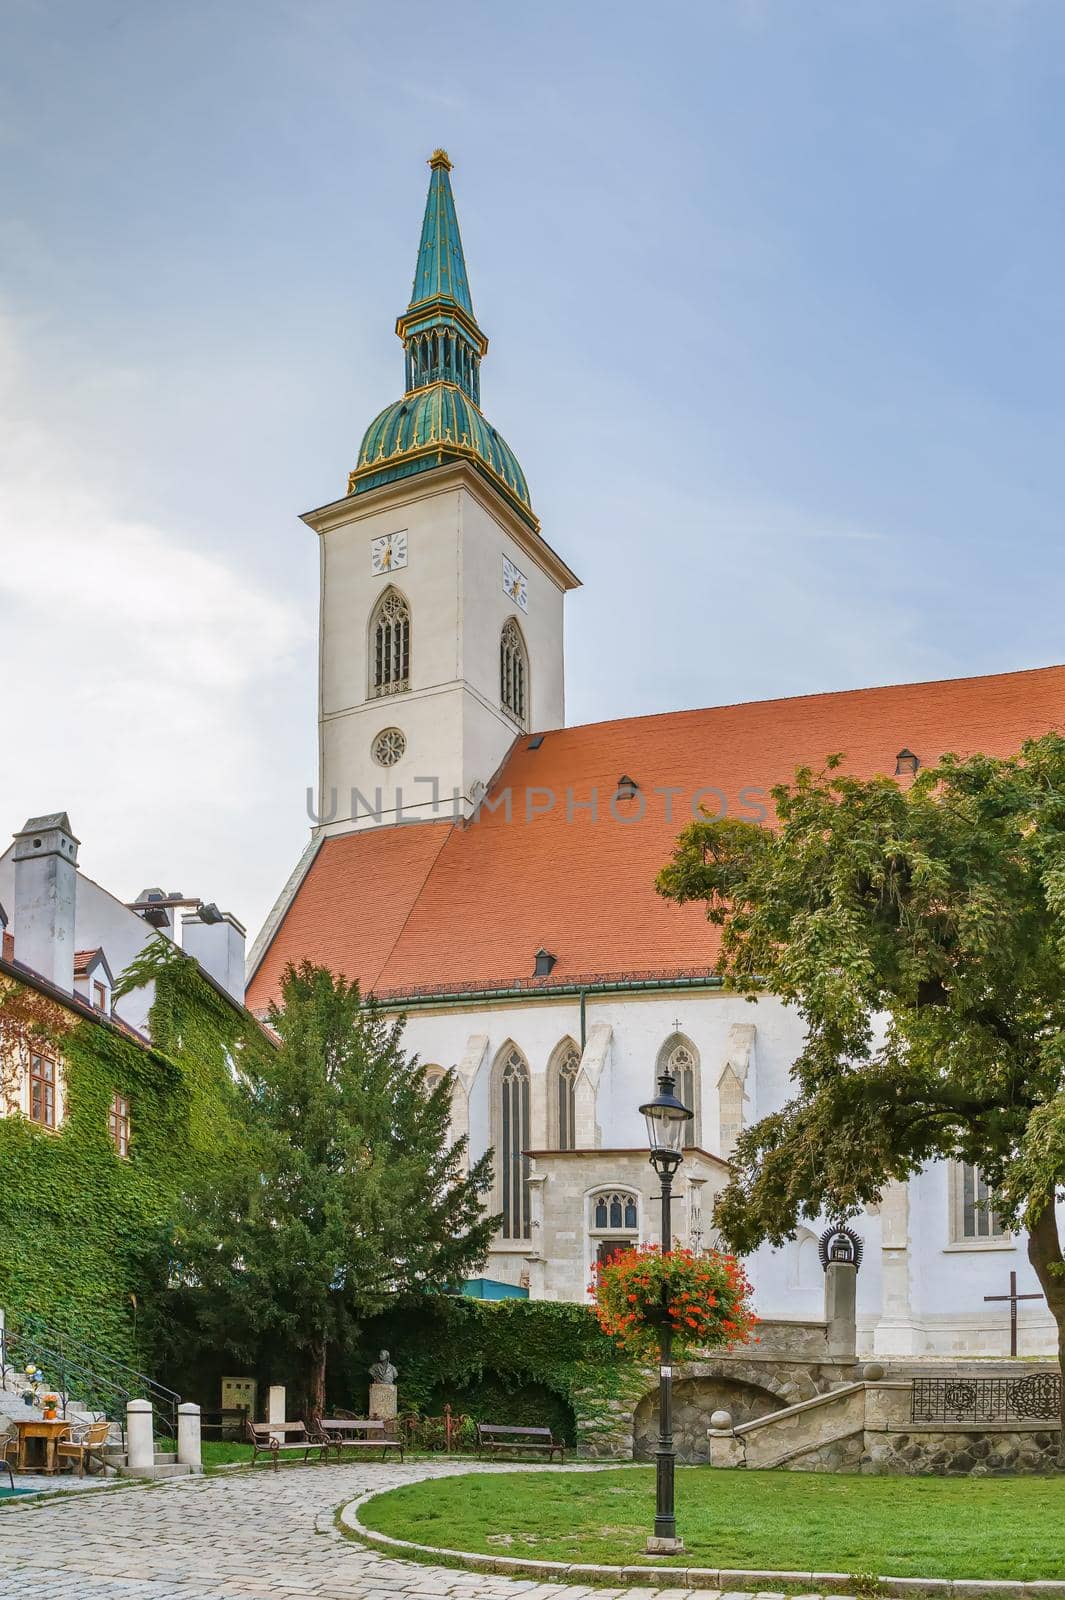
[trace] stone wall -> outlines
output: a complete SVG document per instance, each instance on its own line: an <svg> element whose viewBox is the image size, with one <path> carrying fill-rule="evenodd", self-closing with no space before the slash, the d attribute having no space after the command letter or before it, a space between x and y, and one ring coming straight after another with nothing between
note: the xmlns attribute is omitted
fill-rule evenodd
<svg viewBox="0 0 1065 1600"><path fill-rule="evenodd" d="M728 1409L737 1422L750 1420L829 1392L852 1375L853 1366L798 1357L798 1350L825 1351L825 1324L776 1324L759 1345L674 1367L674 1437L680 1461L692 1465L709 1461L707 1431L714 1410ZM622 1459L651 1459L657 1437L659 1381L656 1368L634 1372L631 1385L627 1385L628 1411L623 1400L613 1398L598 1405L598 1416L585 1424L578 1418L581 1455ZM596 1398L590 1390L581 1402L596 1411ZM781 1352L795 1351L791 1358Z"/></svg>
<svg viewBox="0 0 1065 1600"><path fill-rule="evenodd" d="M1043 1422L988 1423L976 1429L972 1424L915 1423L910 1420L911 1383L896 1381L852 1382L786 1408L742 1421L736 1419L728 1430L711 1430L708 1439L710 1462L715 1466L906 1475L928 1474L985 1476L1050 1471L1056 1466L1058 1431Z"/></svg>
<svg viewBox="0 0 1065 1600"><path fill-rule="evenodd" d="M914 1429L908 1432L866 1434L858 1469L869 1474L995 1476L1053 1471L1057 1466L1058 1432L1045 1426L1012 1424L1001 1428L989 1423L985 1432L961 1428Z"/></svg>
<svg viewBox="0 0 1065 1600"><path fill-rule="evenodd" d="M737 1422L744 1422L780 1409L780 1400L765 1389L729 1377L715 1378L674 1379L673 1394L674 1441L679 1461L686 1464L705 1464L709 1461L708 1429L710 1417L716 1410L728 1409ZM659 1396L656 1388L643 1397L636 1409L634 1420L633 1459L640 1461L653 1460L659 1429Z"/></svg>

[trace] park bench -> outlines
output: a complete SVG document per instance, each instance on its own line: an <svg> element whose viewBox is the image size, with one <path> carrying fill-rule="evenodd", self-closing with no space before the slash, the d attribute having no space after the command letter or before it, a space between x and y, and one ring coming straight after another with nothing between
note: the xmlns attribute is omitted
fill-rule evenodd
<svg viewBox="0 0 1065 1600"><path fill-rule="evenodd" d="M326 1459L330 1445L330 1441L308 1429L302 1421L265 1423L254 1423L249 1420L246 1424L248 1439L253 1446L252 1466L260 1454L271 1458L276 1472L281 1453L303 1451L305 1463L309 1458L311 1451L316 1449L320 1460Z"/></svg>
<svg viewBox="0 0 1065 1600"><path fill-rule="evenodd" d="M328 1442L329 1446L336 1449L338 1463L341 1458L341 1452L346 1448L361 1450L378 1449L385 1453L390 1449L398 1451L400 1461L404 1460L404 1448L400 1439L390 1435L384 1422L380 1420L334 1417L326 1418L314 1417L314 1427L321 1437Z"/></svg>
<svg viewBox="0 0 1065 1600"><path fill-rule="evenodd" d="M477 1423L477 1454L479 1458L486 1452L545 1452L550 1460L557 1456L560 1461L564 1460L564 1443L554 1439L551 1429L547 1427L521 1427L504 1425Z"/></svg>

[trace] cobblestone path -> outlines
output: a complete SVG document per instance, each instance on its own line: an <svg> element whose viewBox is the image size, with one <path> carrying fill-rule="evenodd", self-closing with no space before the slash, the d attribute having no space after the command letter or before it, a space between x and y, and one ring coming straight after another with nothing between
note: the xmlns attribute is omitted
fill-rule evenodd
<svg viewBox="0 0 1065 1600"><path fill-rule="evenodd" d="M0 1596L31 1600L266 1600L437 1600L578 1600L653 1600L713 1599L712 1591L580 1588L396 1561L344 1539L333 1523L335 1508L373 1488L472 1470L469 1463L390 1464L373 1462L234 1472L80 1495L61 1495L44 1502L7 1505L0 1512Z"/></svg>

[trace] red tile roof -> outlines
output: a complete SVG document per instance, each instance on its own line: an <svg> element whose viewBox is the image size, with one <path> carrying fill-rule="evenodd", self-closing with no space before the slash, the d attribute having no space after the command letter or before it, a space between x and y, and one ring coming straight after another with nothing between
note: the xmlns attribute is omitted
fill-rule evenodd
<svg viewBox="0 0 1065 1600"><path fill-rule="evenodd" d="M249 986L246 1004L255 1011L275 997L285 963L306 957L359 979L364 991L395 995L435 988L541 986L574 981L705 973L712 970L717 938L698 906L677 907L656 895L653 882L700 790L705 805L748 817L799 764L820 765L831 752L845 752L847 769L864 776L894 772L896 755L906 747L928 765L947 752L1009 754L1027 737L1065 726L1065 666L1025 672L833 693L627 719L547 732L538 751L518 740L488 797L499 808L462 827L446 822L380 827L325 839ZM558 957L550 978L528 983L541 945ZM638 799L610 804L623 773L640 785ZM578 807L598 793L598 817Z"/></svg>
<svg viewBox="0 0 1065 1600"><path fill-rule="evenodd" d="M101 953L101 946L93 949L75 952L74 963L74 973L75 977L86 976L92 964Z"/></svg>

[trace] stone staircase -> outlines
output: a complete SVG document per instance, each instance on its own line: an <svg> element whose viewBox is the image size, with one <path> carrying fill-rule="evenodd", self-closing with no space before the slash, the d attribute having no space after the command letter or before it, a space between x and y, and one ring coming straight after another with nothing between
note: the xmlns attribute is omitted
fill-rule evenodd
<svg viewBox="0 0 1065 1600"><path fill-rule="evenodd" d="M1050 1470L1056 1461L1061 1380L1045 1361L996 1360L947 1362L891 1362L890 1376L880 1363L868 1364L858 1375L815 1396L733 1426L727 1411L716 1413L707 1432L710 1466L825 1471L965 1473ZM979 1412L980 1394L993 1396L985 1412Z"/></svg>
<svg viewBox="0 0 1065 1600"><path fill-rule="evenodd" d="M177 1461L176 1452L165 1447L155 1449L153 1468L133 1470L128 1464L124 1432L125 1403L131 1398L143 1397L118 1381L121 1377L151 1398L177 1401L179 1397L108 1357L99 1357L96 1371L91 1349L76 1341L67 1341L60 1354L51 1347L57 1342L45 1324L29 1321L25 1330L6 1328L0 1311L0 1434L7 1432L14 1419L43 1418L43 1411L38 1404L26 1404L26 1357L34 1361L46 1375L41 1390L47 1393L49 1384L60 1399L60 1415L74 1426L109 1418L111 1442L103 1448L105 1477L165 1478L191 1475L193 1468ZM78 1374L94 1392L93 1402L74 1397L70 1377ZM63 1369L58 1382L55 1367Z"/></svg>

